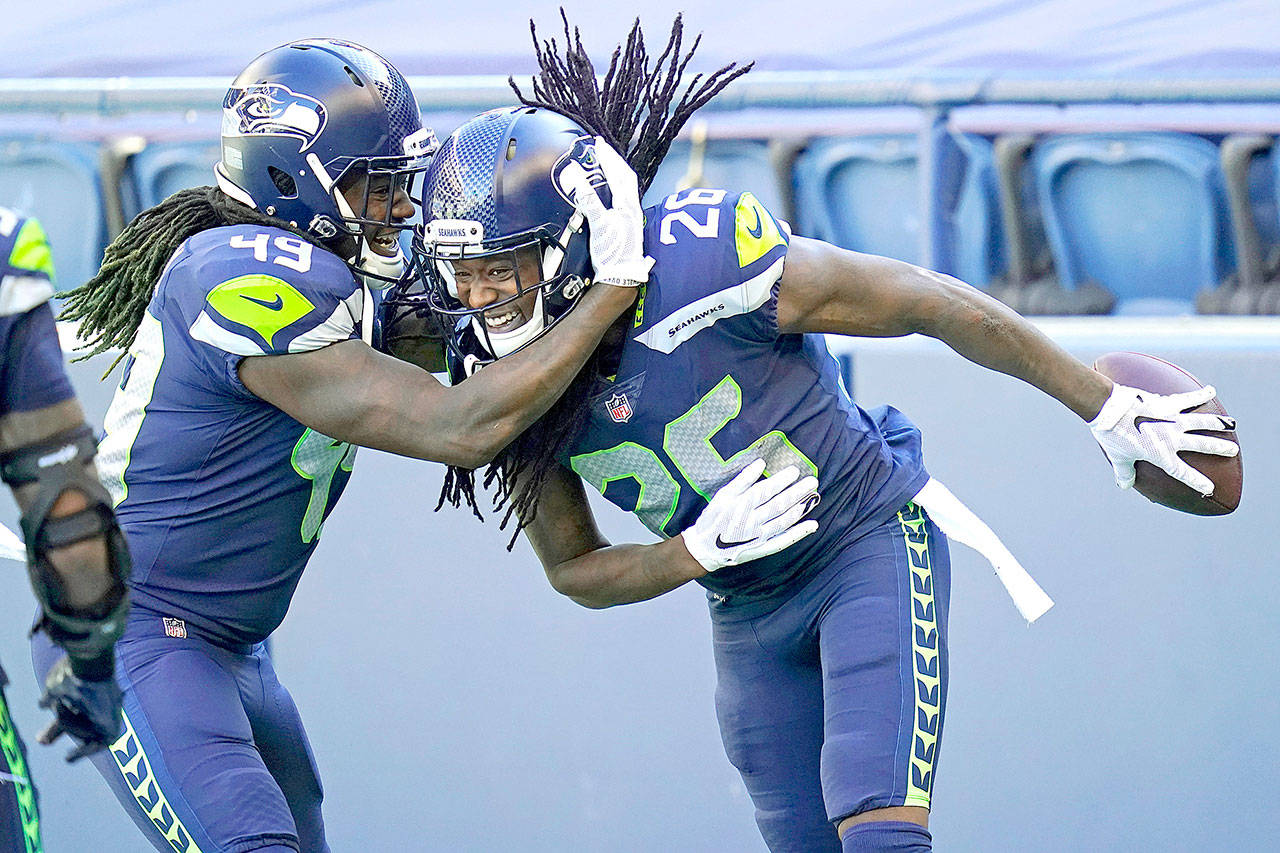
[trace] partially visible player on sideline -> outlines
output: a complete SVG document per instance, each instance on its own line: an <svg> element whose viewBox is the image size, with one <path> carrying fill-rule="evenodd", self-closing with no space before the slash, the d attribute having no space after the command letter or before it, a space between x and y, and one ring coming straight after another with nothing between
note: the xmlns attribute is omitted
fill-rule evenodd
<svg viewBox="0 0 1280 853"><path fill-rule="evenodd" d="M850 400L819 333L873 336L929 334L978 364L1029 382L1090 423L1122 484L1132 484L1135 459L1150 461L1206 495L1213 483L1176 456L1180 449L1234 456L1236 444L1190 431L1225 428L1218 416L1185 413L1213 397L1213 389L1164 397L1120 386L1075 360L1008 307L949 276L793 235L749 193L690 188L646 209L644 249L655 265L631 315L621 318L564 399L492 464L485 479L497 483L499 505L518 514L554 588L588 607L605 607L648 599L695 580L706 588L713 626L717 713L725 748L752 797L760 830L772 851L920 853L931 849L928 818L945 708L949 582L948 528L961 541L993 535L924 470L919 429L892 407L864 411ZM492 111L464 124L444 142L424 181L423 292L394 293L389 317L408 316L424 302L445 320L454 379L464 388L536 341L572 302L573 271L550 279L537 261L573 214L559 197L557 170L584 147L609 160L602 137L627 155L644 188L697 99L681 98L679 20L663 60L651 73L640 34L634 30L600 84L578 37L565 22L564 57L549 43L539 54L541 73L527 106ZM743 560L754 536L732 520L738 493L767 465L771 481L797 469L818 479L821 502L810 510L819 530L778 555ZM584 494L584 480L666 540L654 545L611 545L599 532ZM472 472L453 470L445 496L474 503Z"/></svg>
<svg viewBox="0 0 1280 853"><path fill-rule="evenodd" d="M275 675L264 641L281 622L328 514L348 482L358 445L470 467L487 461L552 405L647 276L649 265L639 252L641 216L633 174L627 191L606 192L617 177L583 166L570 194L587 208L598 278L550 339L466 387L446 388L425 371L371 349L371 291L394 281L404 262L396 237L415 211L408 192L436 146L405 78L375 52L347 42L317 38L276 47L251 62L232 84L224 102L217 186L182 191L137 217L107 250L100 273L70 295L68 314L101 349L128 348L123 380L107 415L100 465L134 554L133 607L118 649L117 678L124 694L124 735L93 762L150 843L161 851L326 851L320 779L297 708ZM49 642L37 635L34 650L38 671L49 665Z"/></svg>
<svg viewBox="0 0 1280 853"><path fill-rule="evenodd" d="M106 491L98 481L94 465L95 441L67 378L49 300L53 295L53 266L49 247L39 222L0 207L0 456L0 474L19 504L31 584L41 607L40 627L52 638L51 658L55 661L45 680L41 705L52 709L56 717L36 738L48 744L67 731L79 740L68 761L101 749L117 738L121 728L120 693L112 677L115 641L125 626L129 557ZM0 853L30 852L42 850L37 802L22 743L0 692ZM0 688L6 683L0 669Z"/></svg>

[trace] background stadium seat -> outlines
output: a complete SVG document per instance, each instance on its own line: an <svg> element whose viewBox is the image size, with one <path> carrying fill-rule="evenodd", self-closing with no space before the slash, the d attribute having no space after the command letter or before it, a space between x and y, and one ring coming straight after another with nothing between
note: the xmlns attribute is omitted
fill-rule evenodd
<svg viewBox="0 0 1280 853"><path fill-rule="evenodd" d="M0 204L39 219L50 239L59 291L80 285L97 271L106 239L102 196L97 170L97 146L90 143L60 142L31 138L0 138Z"/></svg>
<svg viewBox="0 0 1280 853"><path fill-rule="evenodd" d="M219 144L215 143L152 143L130 158L128 171L136 189L139 209L145 209L155 205L174 193L187 188L214 184L213 165L220 157Z"/></svg>
<svg viewBox="0 0 1280 853"><path fill-rule="evenodd" d="M1046 232L1060 280L1068 288L1093 279L1117 296L1116 314L1190 314L1198 291L1215 287L1234 265L1232 243L1227 223L1225 198L1216 146L1202 138L1178 133L1111 133L1052 137L1038 142L1032 154L1032 166L1043 211Z"/></svg>
<svg viewBox="0 0 1280 853"><path fill-rule="evenodd" d="M734 192L751 191L774 215L785 219L790 217L790 210L767 142L760 140L729 140L716 139L701 141L676 140L660 166L644 198L645 206L654 204L670 193L693 186L725 189Z"/></svg>
<svg viewBox="0 0 1280 853"><path fill-rule="evenodd" d="M922 212L917 137L911 133L817 140L797 158L794 170L797 231L853 250L883 255L915 263L921 262L921 232L925 225ZM954 256L937 262L971 284L984 288L1004 264L990 142L980 136L951 134L939 153L943 198L938 199L951 232L948 241Z"/></svg>

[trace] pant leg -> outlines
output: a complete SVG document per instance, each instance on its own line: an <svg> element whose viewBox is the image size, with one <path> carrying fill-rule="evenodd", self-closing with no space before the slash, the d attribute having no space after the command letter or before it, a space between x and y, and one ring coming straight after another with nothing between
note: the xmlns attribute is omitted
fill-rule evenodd
<svg viewBox="0 0 1280 853"><path fill-rule="evenodd" d="M321 807L323 798L323 790L317 765L297 707L287 689L278 680L265 642L254 648L254 656L257 666L257 685L261 699L249 716L255 742L264 763L280 787L291 811L297 830L301 853L328 853Z"/></svg>
<svg viewBox="0 0 1280 853"><path fill-rule="evenodd" d="M772 853L840 853L840 842L824 808L820 776L820 760L824 726L821 672L816 639L805 631L801 602L793 601L773 613L758 618L735 621L719 618L713 607L713 636L717 674L716 707L722 738L729 759L739 771L755 808L756 822Z"/></svg>
<svg viewBox="0 0 1280 853"><path fill-rule="evenodd" d="M251 657L226 650L198 638L173 638L144 630L148 620L132 620L117 648L117 677L124 695L125 732L117 742L91 760L154 849L168 853L242 853L253 850L298 850L297 832L285 797L258 754L237 682L240 669L257 666ZM57 649L44 637L33 654L40 673L52 665Z"/></svg>
<svg viewBox="0 0 1280 853"><path fill-rule="evenodd" d="M39 853L43 850L36 793L30 774L24 745L14 726L2 688L7 683L3 671L0 669L0 853Z"/></svg>
<svg viewBox="0 0 1280 853"><path fill-rule="evenodd" d="M946 630L950 587L950 565L946 539L920 508L910 503L893 519L858 542L845 566L828 589L819 628L826 715L822 762L822 785L829 818L833 821L872 809L903 805L929 807L944 717L947 682Z"/></svg>

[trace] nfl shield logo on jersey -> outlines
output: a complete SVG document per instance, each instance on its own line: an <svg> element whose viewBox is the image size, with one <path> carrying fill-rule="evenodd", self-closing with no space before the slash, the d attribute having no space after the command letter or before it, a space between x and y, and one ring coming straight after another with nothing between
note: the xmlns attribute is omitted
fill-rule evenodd
<svg viewBox="0 0 1280 853"><path fill-rule="evenodd" d="M187 634L184 620L170 617L162 617L162 620L165 633L169 637L182 639L187 637Z"/></svg>
<svg viewBox="0 0 1280 853"><path fill-rule="evenodd" d="M606 406L612 419L616 423L625 423L632 417L633 413L632 407L625 393L618 393L613 395L606 400Z"/></svg>

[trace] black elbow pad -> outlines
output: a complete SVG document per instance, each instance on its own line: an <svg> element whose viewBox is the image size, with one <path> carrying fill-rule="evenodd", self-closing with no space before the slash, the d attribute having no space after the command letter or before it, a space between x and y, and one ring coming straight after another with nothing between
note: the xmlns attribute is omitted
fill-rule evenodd
<svg viewBox="0 0 1280 853"><path fill-rule="evenodd" d="M101 659L110 650L123 631L127 607L127 581L132 567L124 535L117 522L109 493L84 467L96 456L96 444L91 428L84 426L34 445L10 450L0 455L0 478L12 488L35 483L39 486L36 496L24 512L20 522L27 549L27 560L31 583L44 615L42 625L54 641L68 651L73 664ZM50 560L50 551L100 536L105 538L111 587L105 598L87 612L69 608L61 579ZM49 515L58 498L69 490L79 492L87 499L87 507L56 519Z"/></svg>

